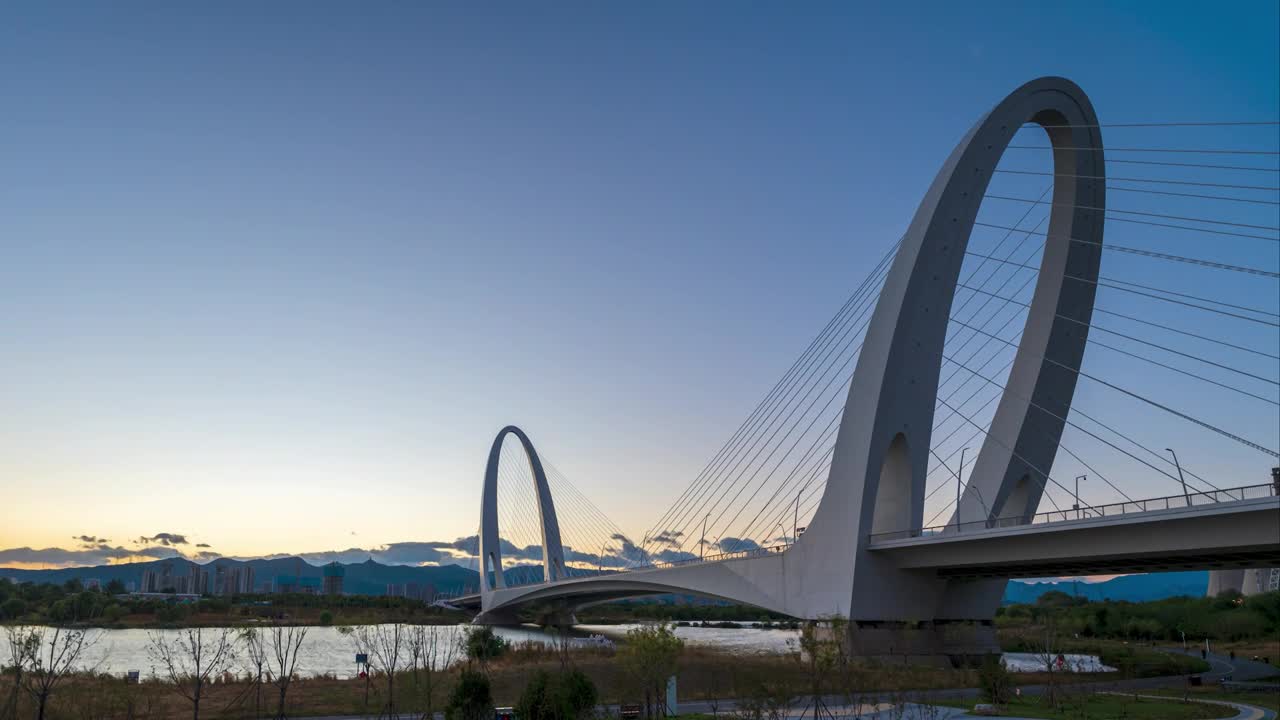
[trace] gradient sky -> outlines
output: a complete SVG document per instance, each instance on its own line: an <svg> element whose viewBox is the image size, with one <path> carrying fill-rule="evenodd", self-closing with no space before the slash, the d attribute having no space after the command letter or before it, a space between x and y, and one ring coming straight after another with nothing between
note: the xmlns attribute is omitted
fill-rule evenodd
<svg viewBox="0 0 1280 720"><path fill-rule="evenodd" d="M684 487L901 231L946 154L977 116L1022 82L1047 73L1074 78L1109 120L1276 120L1280 109L1277 3L1225 3L804 3L247 3L5 3L0 18L0 548L66 546L80 533L121 541L173 531L233 556L460 537L476 531L482 465L495 430L514 422L609 516L638 535Z"/></svg>

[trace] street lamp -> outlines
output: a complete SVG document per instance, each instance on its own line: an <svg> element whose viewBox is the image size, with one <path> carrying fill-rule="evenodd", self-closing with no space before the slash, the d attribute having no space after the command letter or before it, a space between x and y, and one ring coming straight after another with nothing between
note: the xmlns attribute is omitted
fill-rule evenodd
<svg viewBox="0 0 1280 720"><path fill-rule="evenodd" d="M793 542L798 536L798 512L801 499L801 494L804 489L803 486L797 494L793 524L793 532L791 537ZM1280 488L1280 480L1277 480L1277 487ZM1280 494L1280 490L1278 490L1276 494Z"/></svg>
<svg viewBox="0 0 1280 720"><path fill-rule="evenodd" d="M703 527L699 545L700 551L700 561L704 559L705 541L706 525L709 518L710 512L708 512L704 519Z"/></svg>
<svg viewBox="0 0 1280 720"><path fill-rule="evenodd" d="M1077 519L1080 519L1080 506L1079 483L1083 480L1087 480L1087 475L1080 475L1075 478L1075 499L1076 503L1074 508L1077 512Z"/></svg>
<svg viewBox="0 0 1280 720"><path fill-rule="evenodd" d="M1184 492L1184 496L1188 508L1191 504L1184 477L1175 451L1171 448L1166 448L1167 451L1170 452L1174 460L1179 476L1180 481Z"/></svg>
<svg viewBox="0 0 1280 720"><path fill-rule="evenodd" d="M776 527L776 529L780 530L780 537L784 540L784 545L788 545L787 537L785 533L785 529L782 524L782 522L779 522Z"/></svg>

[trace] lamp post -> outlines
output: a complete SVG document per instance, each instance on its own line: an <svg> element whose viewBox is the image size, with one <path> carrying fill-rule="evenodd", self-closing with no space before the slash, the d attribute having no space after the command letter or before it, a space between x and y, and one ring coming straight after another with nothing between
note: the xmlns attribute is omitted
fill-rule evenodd
<svg viewBox="0 0 1280 720"><path fill-rule="evenodd" d="M707 521L709 518L710 513L709 511L705 517L704 515L704 521L699 545L700 551L699 557L700 561L704 559L705 543L705 537Z"/></svg>
<svg viewBox="0 0 1280 720"><path fill-rule="evenodd" d="M1079 483L1083 480L1087 480L1087 475L1080 475L1075 478L1075 509L1077 512L1077 519L1080 519L1081 515L1081 508L1079 490Z"/></svg>
<svg viewBox="0 0 1280 720"><path fill-rule="evenodd" d="M1184 492L1184 496L1188 508L1191 504L1191 503L1182 470L1175 451L1171 448L1166 448L1167 451L1171 453L1177 469L1182 487Z"/></svg>
<svg viewBox="0 0 1280 720"><path fill-rule="evenodd" d="M788 544L787 537L785 533L785 529L782 524L780 521L775 528L781 531L780 536L784 542L784 546Z"/></svg>
<svg viewBox="0 0 1280 720"><path fill-rule="evenodd" d="M956 505L956 512L957 532L960 532L962 519L961 514L961 502L962 478L964 467L964 462L965 454L968 448L961 449L960 465L956 474L957 480Z"/></svg>
<svg viewBox="0 0 1280 720"><path fill-rule="evenodd" d="M798 538L798 512L801 499L801 493L804 489L802 488L797 494L793 524L792 543ZM1277 487L1280 488L1280 480L1277 480ZM1277 490L1277 494L1280 494L1280 490Z"/></svg>
<svg viewBox="0 0 1280 720"><path fill-rule="evenodd" d="M602 565L603 567L603 560L607 544L607 540L602 546L600 555L598 557L598 575L603 575Z"/></svg>

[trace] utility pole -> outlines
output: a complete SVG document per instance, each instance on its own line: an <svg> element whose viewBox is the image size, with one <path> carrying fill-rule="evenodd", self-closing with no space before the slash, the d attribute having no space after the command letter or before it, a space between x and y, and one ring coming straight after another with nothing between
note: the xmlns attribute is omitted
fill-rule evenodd
<svg viewBox="0 0 1280 720"><path fill-rule="evenodd" d="M961 500L962 478L964 467L964 460L965 454L968 448L962 448L959 467L956 476L957 480L956 505L957 532L960 532L962 519L961 514Z"/></svg>
<svg viewBox="0 0 1280 720"><path fill-rule="evenodd" d="M1167 451L1170 452L1174 460L1179 476L1187 506L1190 507L1191 503L1182 470L1175 451L1171 448L1166 448Z"/></svg>
<svg viewBox="0 0 1280 720"><path fill-rule="evenodd" d="M1077 519L1080 519L1081 515L1081 507L1079 489L1079 485L1082 480L1087 480L1087 475L1080 475L1075 478L1075 509L1077 513Z"/></svg>

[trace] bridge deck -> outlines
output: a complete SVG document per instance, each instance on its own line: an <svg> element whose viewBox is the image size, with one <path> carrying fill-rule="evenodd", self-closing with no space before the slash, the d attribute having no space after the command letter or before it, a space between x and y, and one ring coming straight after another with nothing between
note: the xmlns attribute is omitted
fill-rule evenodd
<svg viewBox="0 0 1280 720"><path fill-rule="evenodd" d="M900 568L932 570L945 577L1034 577L1280 565L1280 497L1269 496L1108 516L1086 516L1054 522L955 530L953 525L948 532L904 538L872 537L871 549L892 558Z"/></svg>

